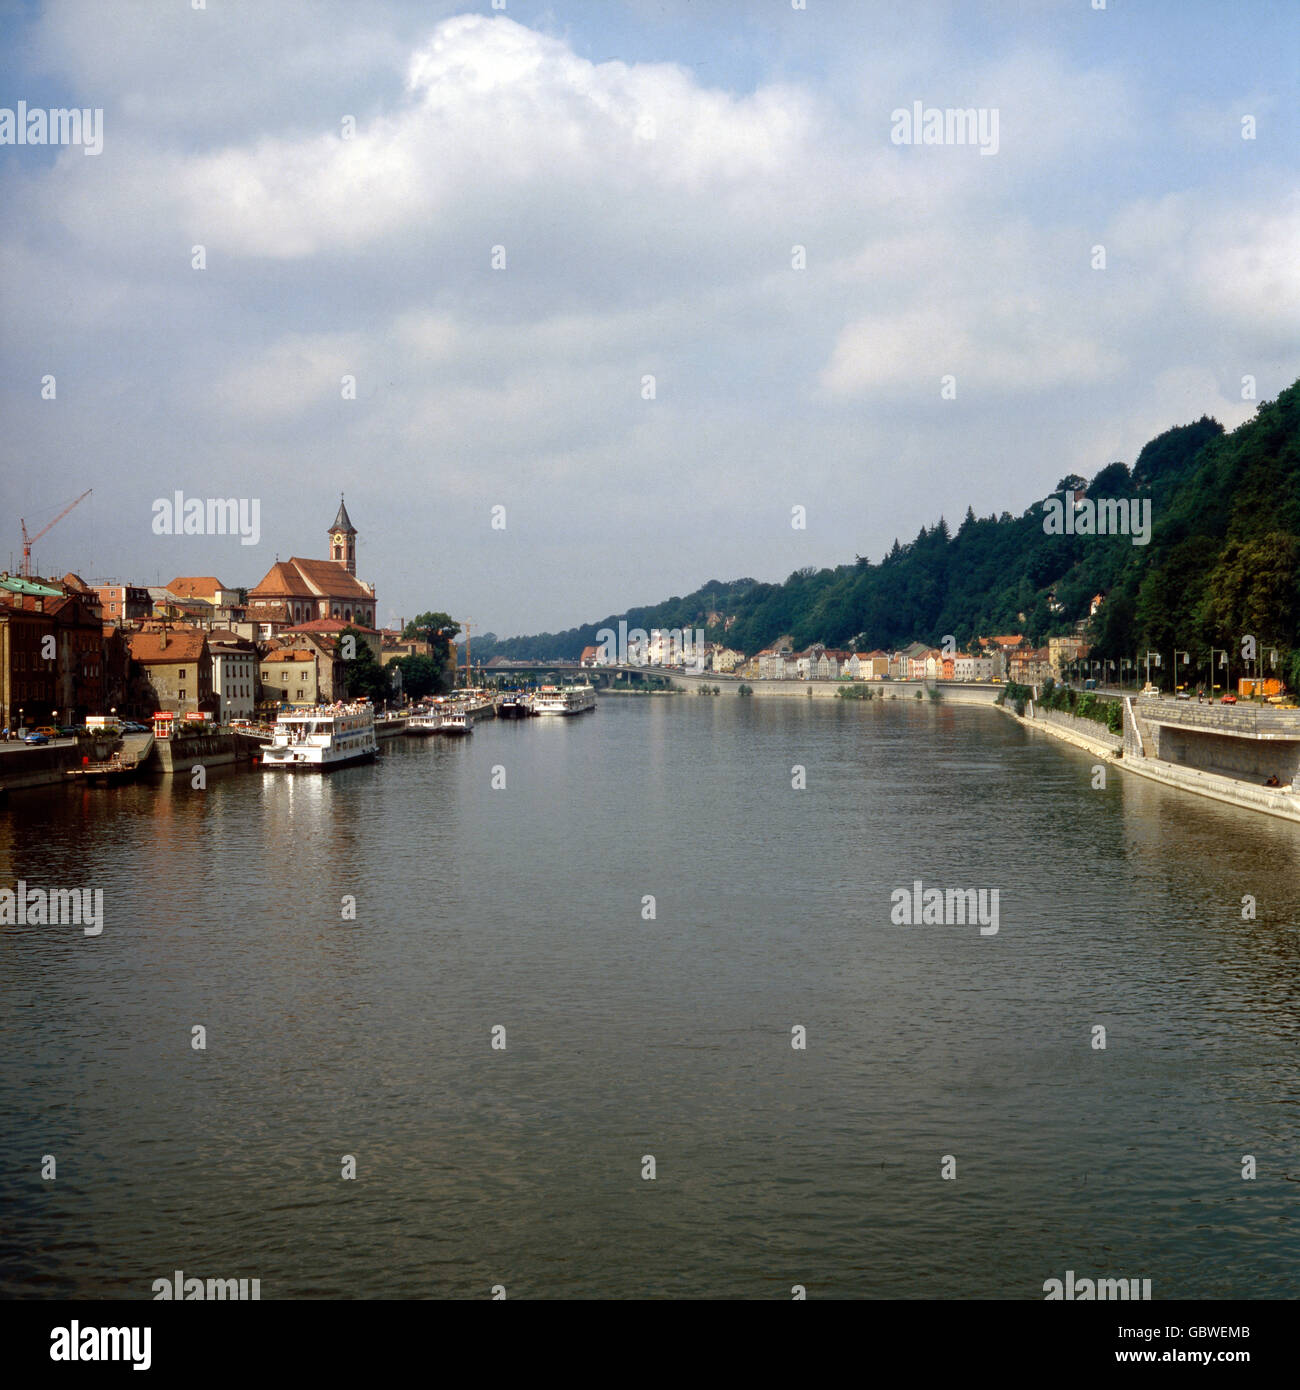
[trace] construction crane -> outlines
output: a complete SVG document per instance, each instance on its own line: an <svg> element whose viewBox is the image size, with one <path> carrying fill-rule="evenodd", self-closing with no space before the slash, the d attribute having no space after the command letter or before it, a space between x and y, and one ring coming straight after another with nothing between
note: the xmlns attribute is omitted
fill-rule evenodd
<svg viewBox="0 0 1300 1390"><path fill-rule="evenodd" d="M23 542L23 555L21 571L22 577L31 578L31 550L34 543L46 534L74 508L94 490L88 488L84 493L70 503L50 522L41 531L29 537L24 519L20 519Z"/></svg>

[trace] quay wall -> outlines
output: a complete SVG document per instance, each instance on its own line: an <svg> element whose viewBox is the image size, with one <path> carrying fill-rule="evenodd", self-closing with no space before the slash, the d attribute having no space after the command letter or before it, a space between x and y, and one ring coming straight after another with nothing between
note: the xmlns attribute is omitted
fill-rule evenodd
<svg viewBox="0 0 1300 1390"><path fill-rule="evenodd" d="M1119 755L1123 747L1123 736L1112 732L1103 724L1062 711L1040 709L1031 701L1022 722L1049 732L1055 732L1066 741L1107 756Z"/></svg>
<svg viewBox="0 0 1300 1390"><path fill-rule="evenodd" d="M0 745L0 786L9 791L62 783L68 780L65 776L67 770L81 766L84 757L97 762L109 758L115 746L114 740L106 738L80 738L73 744L28 747L20 744Z"/></svg>
<svg viewBox="0 0 1300 1390"><path fill-rule="evenodd" d="M723 696L737 695L740 684L746 684L751 689L755 698L837 699L841 689L850 685L857 689L868 688L875 699L905 699L915 701L918 691L923 701L928 699L927 689L936 688L943 703L992 705L1003 688L999 685L958 682L885 681L851 682L832 680L764 679L744 679L708 672L699 675L650 667L655 675L668 675L674 687L692 692L700 686L719 687Z"/></svg>
<svg viewBox="0 0 1300 1390"><path fill-rule="evenodd" d="M142 770L146 772L167 775L189 775L194 765L200 763L207 767L236 762L251 755L247 748L248 741L233 733L188 735L156 739Z"/></svg>
<svg viewBox="0 0 1300 1390"><path fill-rule="evenodd" d="M1155 756L1161 761L1206 772L1262 782L1272 775L1284 784L1292 784L1300 773L1300 741L1255 740L1166 725L1155 725Z"/></svg>
<svg viewBox="0 0 1300 1390"><path fill-rule="evenodd" d="M1287 740L1255 741L1246 736L1246 729L1217 735L1154 724L1142 716L1141 707L1128 698L1126 705L1125 730L1121 747L1112 746L1119 740L1101 726L1086 731L1073 726L1093 723L1054 711L1036 711L1037 718L1017 717L1011 709L1005 711L1022 724L1110 760L1119 769L1182 791L1300 823L1300 799L1290 778L1284 778L1279 766L1281 760L1300 756L1300 748ZM1215 760L1221 770L1172 761L1159 753L1187 753L1191 756ZM1287 785L1272 789L1261 784L1271 770ZM1189 745L1180 740L1184 737L1211 739L1209 746Z"/></svg>
<svg viewBox="0 0 1300 1390"><path fill-rule="evenodd" d="M1262 812L1300 823L1300 798L1290 790L1275 789L1195 768L1179 766L1155 758L1131 759L1126 758L1117 764L1124 770L1184 791L1190 792L1228 804Z"/></svg>

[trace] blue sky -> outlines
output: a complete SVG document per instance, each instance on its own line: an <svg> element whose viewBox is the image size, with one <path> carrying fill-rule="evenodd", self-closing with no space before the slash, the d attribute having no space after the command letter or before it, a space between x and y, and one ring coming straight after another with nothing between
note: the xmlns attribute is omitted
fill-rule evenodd
<svg viewBox="0 0 1300 1390"><path fill-rule="evenodd" d="M1 103L103 108L104 153L0 145L0 496L0 566L18 558L17 516L34 529L88 485L96 490L36 551L43 568L152 583L188 573L253 585L278 555L320 556L341 488L359 532L359 573L376 584L384 623L432 605L502 634L560 628L726 578L874 557L939 516L1021 510L1069 471L1091 474L1167 426L1212 413L1230 427L1251 414L1243 376L1267 399L1300 374L1296 82L1300 5L1070 0L892 4L761 1L488 5L209 0L202 12L166 3L9 5L0 21ZM174 493L260 498L262 540L152 534L152 500ZM912 104L997 110L999 150L893 145L890 112Z"/></svg>

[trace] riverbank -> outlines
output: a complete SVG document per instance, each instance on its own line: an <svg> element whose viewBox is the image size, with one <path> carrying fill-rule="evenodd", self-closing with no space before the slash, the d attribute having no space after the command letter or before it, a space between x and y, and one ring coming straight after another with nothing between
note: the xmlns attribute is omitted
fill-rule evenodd
<svg viewBox="0 0 1300 1390"><path fill-rule="evenodd" d="M1154 755L1148 741L1142 738L1131 707L1126 709L1127 737L1115 736L1098 723L1093 731L1079 726L1094 723L1056 711L1033 710L1022 717L1005 705L997 707L1024 727L1077 748L1121 769L1178 791L1191 793L1240 808L1300 823L1300 797L1291 787L1270 788L1242 778L1195 767L1175 764Z"/></svg>
<svg viewBox="0 0 1300 1390"><path fill-rule="evenodd" d="M850 688L856 691L869 690L872 698L862 702L931 699L931 691L937 692L939 702L992 705L1002 690L1002 685L967 682L882 681L852 682L837 680L759 679L743 680L734 676L711 673L697 675L673 669L663 673L670 678L675 689L693 691L701 686L719 689L722 696L739 696L740 686L745 686L754 698L838 699L842 690Z"/></svg>
<svg viewBox="0 0 1300 1390"><path fill-rule="evenodd" d="M1046 711L1035 708L1031 705L1032 712L1020 717L1007 705L997 706L1023 726L1111 761L1120 761L1123 750L1123 738L1119 735L1113 734L1099 723L1056 711Z"/></svg>

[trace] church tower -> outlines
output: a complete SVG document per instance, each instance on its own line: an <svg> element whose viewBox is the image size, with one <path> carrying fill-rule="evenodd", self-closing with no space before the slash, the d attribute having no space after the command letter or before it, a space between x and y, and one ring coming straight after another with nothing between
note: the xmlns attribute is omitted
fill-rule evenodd
<svg viewBox="0 0 1300 1390"><path fill-rule="evenodd" d="M357 533L350 520L341 494L340 505L335 519L330 529L331 560L343 565L349 573L355 577L356 572L355 551Z"/></svg>

